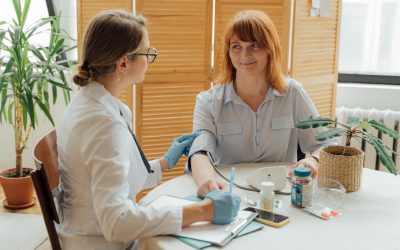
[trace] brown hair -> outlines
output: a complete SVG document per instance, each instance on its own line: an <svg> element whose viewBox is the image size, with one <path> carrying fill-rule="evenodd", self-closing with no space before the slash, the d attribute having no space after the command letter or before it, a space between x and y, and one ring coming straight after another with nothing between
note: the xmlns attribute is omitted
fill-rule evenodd
<svg viewBox="0 0 400 250"><path fill-rule="evenodd" d="M216 82L225 84L233 81L236 77L236 70L232 64L229 54L230 44L231 39L235 34L241 40L247 42L257 42L261 48L267 48L267 65L266 74L267 80L271 85L275 89L282 93L286 90L286 85L281 67L282 53L278 34L273 23L267 15L263 12L255 10L248 10L240 12L231 20L226 29L223 52L222 68L221 72L216 81Z"/></svg>
<svg viewBox="0 0 400 250"><path fill-rule="evenodd" d="M77 85L84 86L88 83L89 77L94 79L99 75L105 75L111 73L115 70L117 60L128 53L134 53L139 50L145 31L145 18L141 16L136 16L126 11L120 10L107 10L99 13L91 20L86 29L83 40L80 64L78 64L73 80ZM136 57L133 55L131 59Z"/></svg>

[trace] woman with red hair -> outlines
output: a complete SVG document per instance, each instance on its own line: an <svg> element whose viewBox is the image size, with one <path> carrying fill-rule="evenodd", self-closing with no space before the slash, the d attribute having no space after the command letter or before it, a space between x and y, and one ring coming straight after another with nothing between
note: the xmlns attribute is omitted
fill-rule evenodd
<svg viewBox="0 0 400 250"><path fill-rule="evenodd" d="M303 165L312 169L312 176L316 177L319 164L318 160L320 147L333 142L320 143L315 140L317 129L309 130L299 130L295 128L295 124L312 116L319 116L317 110L301 84L295 80L285 76L287 72L282 72L281 62L282 58L281 47L278 34L270 18L263 11L249 10L238 13L228 25L225 36L222 70L213 88L198 95L194 113L194 131L201 131L200 135L194 141L190 151L188 165L199 187L197 194L201 196L211 191L223 188L223 184L215 179L215 173L207 154L211 154L216 164L227 164L253 162L296 162L298 143L302 151L311 155L295 163L293 167Z"/></svg>

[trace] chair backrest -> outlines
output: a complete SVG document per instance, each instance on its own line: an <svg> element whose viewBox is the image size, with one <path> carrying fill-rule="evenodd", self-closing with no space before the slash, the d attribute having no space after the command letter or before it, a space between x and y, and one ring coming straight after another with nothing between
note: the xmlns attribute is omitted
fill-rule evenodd
<svg viewBox="0 0 400 250"><path fill-rule="evenodd" d="M305 154L303 153L299 144L298 143L297 152L297 161L298 161L305 158Z"/></svg>
<svg viewBox="0 0 400 250"><path fill-rule="evenodd" d="M31 174L32 179L41 208L46 227L49 237L51 243L52 249L61 249L61 248L54 222L59 223L59 219L53 198L52 190L57 187L59 182L58 159L57 146L56 142L57 140L56 131L55 129L39 140L34 149L34 159L37 170L33 171Z"/></svg>

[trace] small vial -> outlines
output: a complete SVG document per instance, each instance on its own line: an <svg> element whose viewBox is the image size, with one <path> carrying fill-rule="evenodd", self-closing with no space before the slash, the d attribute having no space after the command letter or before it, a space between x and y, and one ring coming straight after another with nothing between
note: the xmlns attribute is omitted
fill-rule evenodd
<svg viewBox="0 0 400 250"><path fill-rule="evenodd" d="M263 182L261 183L260 198L260 208L263 210L273 213L274 209L274 202L275 198L274 187L274 183L270 182Z"/></svg>
<svg viewBox="0 0 400 250"><path fill-rule="evenodd" d="M303 167L299 167L301 168L295 168L294 171L294 175L292 179L291 180L292 187L291 194L291 202L294 206L301 207L307 207L311 206L312 198L312 186L311 169Z"/></svg>

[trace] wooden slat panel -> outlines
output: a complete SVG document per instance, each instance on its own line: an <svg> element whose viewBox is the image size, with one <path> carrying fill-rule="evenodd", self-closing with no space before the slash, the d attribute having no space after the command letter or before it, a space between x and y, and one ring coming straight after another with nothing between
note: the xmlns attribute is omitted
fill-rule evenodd
<svg viewBox="0 0 400 250"><path fill-rule="evenodd" d="M302 83L316 106L321 116L334 118L338 66L338 47L340 27L340 20L341 0L331 1L330 18L310 17L311 0L296 0L295 4L293 22L293 32L291 70L290 75Z"/></svg>
<svg viewBox="0 0 400 250"><path fill-rule="evenodd" d="M139 0L137 3L137 13L143 14L148 20L148 27L151 44L158 49L159 54L155 65L149 68L147 74L148 76L147 81L149 81L152 74L201 73L203 78L196 80L200 81L208 79L210 71L210 60L211 52L210 47L211 33L212 1L178 0L169 1L153 0Z"/></svg>
<svg viewBox="0 0 400 250"><path fill-rule="evenodd" d="M103 0L77 0L77 14L78 36L78 56L80 59L81 47L82 45L84 32L86 27L92 18L99 12L104 10L113 9L123 9L132 12L133 8L131 0L115 0L111 1ZM131 86L126 90L125 90L119 98L124 103L132 110L133 108L133 87Z"/></svg>
<svg viewBox="0 0 400 250"><path fill-rule="evenodd" d="M181 134L191 132L192 128L193 112L195 101L195 95L205 88L203 82L190 83L184 82L183 83L155 84L143 84L142 91L143 98L142 105L142 109L141 124L142 128L141 137L143 148L148 158L152 159L160 157L167 149L170 145L172 140Z"/></svg>
<svg viewBox="0 0 400 250"><path fill-rule="evenodd" d="M225 33L225 30L230 20L240 11L254 9L262 11L268 14L268 15L274 23L279 35L282 48L282 68L283 72L288 72L288 59L290 26L291 4L291 0L251 0L247 1L241 0L216 0L215 29L216 30L215 37L215 51L213 76L216 77L220 71L222 61L223 45L223 41Z"/></svg>
<svg viewBox="0 0 400 250"><path fill-rule="evenodd" d="M144 83L135 85L135 112L135 132L141 144L146 155L150 159L155 159L161 157L169 147L173 139L182 134L192 132L193 113L196 95L201 91L210 88L211 61L212 4L212 0L173 0L169 1L153 0L136 0L136 12L145 16L148 20L148 28L151 45L157 49L159 54L155 62L149 66ZM187 159L183 157L173 171L165 171L162 183L183 173L183 166ZM148 189L140 194L138 198L146 194Z"/></svg>

